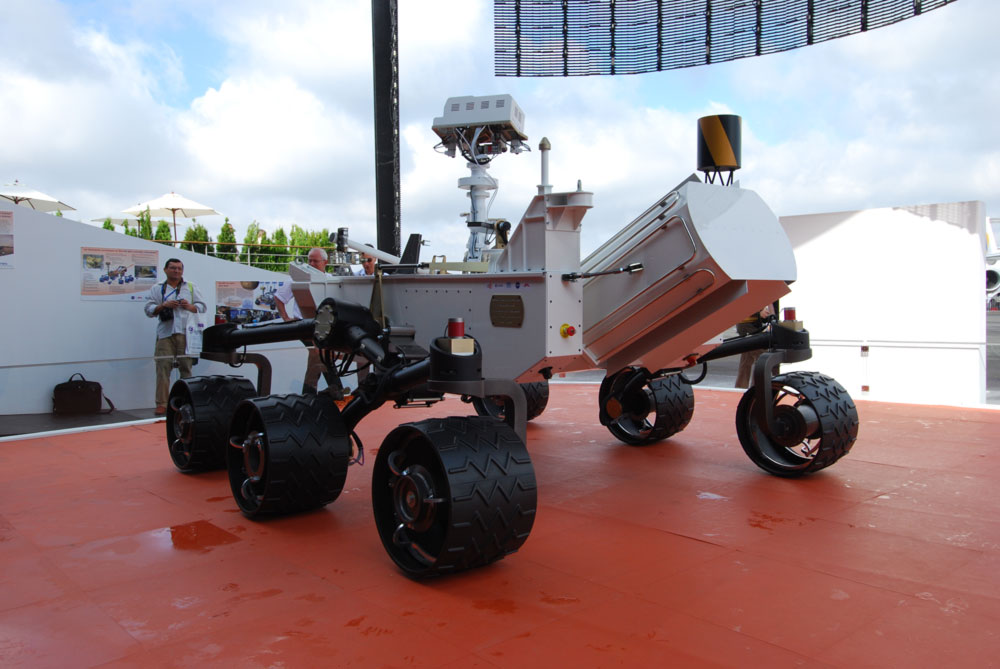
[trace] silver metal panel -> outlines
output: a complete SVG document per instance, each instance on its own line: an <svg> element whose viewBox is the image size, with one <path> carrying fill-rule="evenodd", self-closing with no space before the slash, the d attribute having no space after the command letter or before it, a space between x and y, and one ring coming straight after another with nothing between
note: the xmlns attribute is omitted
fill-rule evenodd
<svg viewBox="0 0 1000 669"><path fill-rule="evenodd" d="M794 255L777 218L755 194L735 187L712 186L689 180L655 204L581 263L585 272L607 271L638 262L645 268L637 274L614 274L590 278L584 286L584 351L595 365L615 371L628 364L641 364L653 369L682 365L684 356L711 348L704 344L732 325L789 291L786 283L795 279Z"/></svg>

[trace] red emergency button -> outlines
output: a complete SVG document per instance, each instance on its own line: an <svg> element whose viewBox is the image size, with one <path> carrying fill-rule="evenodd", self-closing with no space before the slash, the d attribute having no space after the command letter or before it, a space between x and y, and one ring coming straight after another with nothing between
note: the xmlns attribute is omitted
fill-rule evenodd
<svg viewBox="0 0 1000 669"><path fill-rule="evenodd" d="M563 324L560 328L560 333L562 337L566 338L574 336L576 332L576 330L574 326L567 324Z"/></svg>

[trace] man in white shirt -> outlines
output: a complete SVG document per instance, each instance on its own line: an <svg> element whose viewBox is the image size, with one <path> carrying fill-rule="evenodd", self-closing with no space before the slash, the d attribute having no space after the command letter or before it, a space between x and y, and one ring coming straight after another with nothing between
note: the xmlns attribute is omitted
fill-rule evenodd
<svg viewBox="0 0 1000 669"><path fill-rule="evenodd" d="M186 348L185 330L188 313L205 312L207 308L200 292L194 285L183 280L183 263L174 257L166 261L164 268L167 279L162 283L151 286L144 309L149 318L158 318L156 333L157 338L154 352L156 373L155 408L156 415L165 415L169 392L169 377L175 359L178 365L181 378L190 378L193 358L185 356Z"/></svg>
<svg viewBox="0 0 1000 669"><path fill-rule="evenodd" d="M275 307L284 321L298 320L303 317L291 291L291 281L282 284L275 293ZM320 376L324 370L324 366L320 360L318 351L314 346L308 345L308 353L307 366L303 383L303 394L316 394ZM329 255L323 249L313 248L308 252L307 260L309 265L325 273Z"/></svg>

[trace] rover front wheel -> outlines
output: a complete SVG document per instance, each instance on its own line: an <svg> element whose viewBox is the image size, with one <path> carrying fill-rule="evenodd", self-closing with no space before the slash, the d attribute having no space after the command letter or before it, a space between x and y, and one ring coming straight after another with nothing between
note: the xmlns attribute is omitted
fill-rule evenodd
<svg viewBox="0 0 1000 669"><path fill-rule="evenodd" d="M816 372L792 372L773 377L770 391L775 423L773 430L762 424L756 410L757 392L753 386L745 392L739 403L736 414L737 433L742 447L753 462L769 473L785 477L798 477L830 466L849 452L857 438L859 423L857 409L847 391L831 377Z"/></svg>
<svg viewBox="0 0 1000 669"><path fill-rule="evenodd" d="M242 513L251 518L259 514L290 513L321 507L334 501L343 490L351 452L350 436L337 408L326 394L316 395L280 395L243 401L237 408L230 429L227 465L232 493Z"/></svg>
<svg viewBox="0 0 1000 669"><path fill-rule="evenodd" d="M663 440L684 429L690 421L694 410L694 396L692 388L676 374L647 380L643 376L647 373L641 369L627 368L603 380L599 395L602 421L616 438L629 445L647 445Z"/></svg>
<svg viewBox="0 0 1000 669"><path fill-rule="evenodd" d="M507 424L489 417L448 417L401 425L391 432L382 443L373 468L372 497L375 520L382 543L392 560L411 578L421 578L453 573L490 564L519 549L531 531L537 503L534 470L524 444Z"/></svg>

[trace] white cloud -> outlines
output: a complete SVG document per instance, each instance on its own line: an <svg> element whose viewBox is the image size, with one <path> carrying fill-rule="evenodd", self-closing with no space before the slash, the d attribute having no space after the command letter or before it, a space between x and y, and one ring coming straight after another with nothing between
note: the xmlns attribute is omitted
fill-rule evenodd
<svg viewBox="0 0 1000 669"><path fill-rule="evenodd" d="M399 37L403 234L420 230L436 244L428 251L460 256L466 232L458 214L468 206L455 181L466 173L464 163L435 154L431 123L449 96L511 92L525 111L532 153L500 157L490 170L502 184L490 214L518 220L539 179L537 143L545 135L553 142L551 178L556 189L593 188L596 207L584 220L584 250L590 250L695 169L695 119L703 114L733 112L744 116L743 185L757 189L778 214L969 199L1000 203L1000 133L991 117L1000 104L1000 78L991 38L1000 10L991 0L965 0L896 26L792 52L716 66L644 76L536 79L495 78L492 73L492 4L486 0L401 1ZM207 4L190 0L145 0L123 5L137 28L191 26L220 40L210 85L179 107L174 95L202 64L183 45L148 41L116 30L97 10L42 0L9 2L0 32L0 180L20 178L77 206L83 219L105 215L173 189L228 214L240 231L255 218L268 230L294 223L311 228L351 226L353 237L375 239L370 2L227 0ZM222 217L201 220L216 235Z"/></svg>
<svg viewBox="0 0 1000 669"><path fill-rule="evenodd" d="M363 124L342 111L325 105L312 92L301 87L289 77L264 76L226 80L218 90L212 89L192 103L190 111L180 115L179 126L187 150L196 159L206 181L227 188L238 186L246 189L287 187L316 170L330 171L328 165L347 165L361 159L355 139L363 135Z"/></svg>

